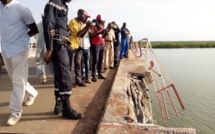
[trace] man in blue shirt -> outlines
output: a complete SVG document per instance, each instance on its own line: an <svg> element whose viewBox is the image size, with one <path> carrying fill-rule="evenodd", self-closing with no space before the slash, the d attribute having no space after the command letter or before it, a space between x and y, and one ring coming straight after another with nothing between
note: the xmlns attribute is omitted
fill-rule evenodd
<svg viewBox="0 0 215 134"><path fill-rule="evenodd" d="M32 105L38 93L27 81L28 77L28 67L29 45L30 36L31 37L38 33L38 30L31 12L28 8L24 7L14 0L1 0L0 5L0 38L2 54L6 69L10 78L12 79L13 89L11 96L10 103L10 108L11 114L7 122L8 125L15 125L20 119L22 115L22 104L26 91L29 95L28 99L25 105L29 106Z"/></svg>
<svg viewBox="0 0 215 134"><path fill-rule="evenodd" d="M120 54L120 58L123 59L123 57L128 58L128 53L129 43L129 39L128 35L131 33L129 31L126 27L126 23L124 22L122 27L121 30L121 45Z"/></svg>
<svg viewBox="0 0 215 134"><path fill-rule="evenodd" d="M65 4L70 2L72 0L50 0L45 6L43 22L44 32L44 36L47 50L45 59L46 63L53 62L55 77L54 75L55 81L55 92L56 102L54 110L54 112L56 115L61 113L62 111L62 115L67 118L74 119L78 119L83 118L83 115L77 112L71 107L70 103L70 99L69 99L72 92L72 81L69 63L69 59L67 49L68 43L67 37L69 37L69 31L67 23L68 21L68 6ZM53 32L50 31L55 31L55 34L53 38Z"/></svg>

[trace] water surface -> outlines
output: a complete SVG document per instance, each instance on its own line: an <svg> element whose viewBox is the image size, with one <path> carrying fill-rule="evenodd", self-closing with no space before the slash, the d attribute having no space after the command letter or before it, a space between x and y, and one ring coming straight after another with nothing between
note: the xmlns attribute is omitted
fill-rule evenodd
<svg viewBox="0 0 215 134"><path fill-rule="evenodd" d="M167 105L170 117L165 124L162 123L162 119L160 113L157 101L153 93L153 88L150 92L153 102L153 106L154 120L156 120L157 124L168 127L190 127L195 128L200 131L201 134L214 134L215 132L215 71L215 49L213 48L207 49L197 48L195 49L154 49L154 51L160 61L168 73L175 84L183 102L185 106L186 110L184 112L181 108L176 98L174 97L174 101L177 107L179 114L179 118L176 117L172 107L170 103ZM175 96L172 91L172 96ZM165 100L168 100L167 96Z"/></svg>

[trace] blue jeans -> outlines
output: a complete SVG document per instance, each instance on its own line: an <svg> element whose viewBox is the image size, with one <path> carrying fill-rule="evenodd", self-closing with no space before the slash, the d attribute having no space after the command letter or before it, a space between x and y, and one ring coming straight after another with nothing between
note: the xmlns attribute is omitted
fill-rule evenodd
<svg viewBox="0 0 215 134"><path fill-rule="evenodd" d="M129 43L128 39L121 39L121 43L120 54L120 58L122 58L124 56L128 56L128 53Z"/></svg>
<svg viewBox="0 0 215 134"><path fill-rule="evenodd" d="M90 53L90 49L83 49L83 56L85 68L85 75L86 79L89 79L89 63Z"/></svg>

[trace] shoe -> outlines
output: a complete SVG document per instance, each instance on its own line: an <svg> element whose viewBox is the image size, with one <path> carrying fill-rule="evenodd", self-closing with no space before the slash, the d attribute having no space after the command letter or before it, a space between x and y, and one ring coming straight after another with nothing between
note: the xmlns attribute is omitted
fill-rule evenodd
<svg viewBox="0 0 215 134"><path fill-rule="evenodd" d="M43 84L47 83L46 75L42 75L40 78L40 83Z"/></svg>
<svg viewBox="0 0 215 134"><path fill-rule="evenodd" d="M56 98L56 103L55 104L54 111L55 115L59 115L62 111L63 108L62 101L60 98Z"/></svg>
<svg viewBox="0 0 215 134"><path fill-rule="evenodd" d="M98 74L98 78L101 79L105 79L105 77L100 74L99 76Z"/></svg>
<svg viewBox="0 0 215 134"><path fill-rule="evenodd" d="M41 79L40 83L43 84L47 83L47 80L45 79Z"/></svg>
<svg viewBox="0 0 215 134"><path fill-rule="evenodd" d="M75 120L80 119L84 117L84 115L81 115L83 114L77 112L72 108L70 104L70 100L68 98L63 100L62 99L63 105L62 116L70 119L74 119Z"/></svg>
<svg viewBox="0 0 215 134"><path fill-rule="evenodd" d="M84 82L88 83L92 83L93 82L89 79L88 79Z"/></svg>
<svg viewBox="0 0 215 134"><path fill-rule="evenodd" d="M123 57L119 58L122 59L123 59Z"/></svg>
<svg viewBox="0 0 215 134"><path fill-rule="evenodd" d="M97 80L94 76L92 79L93 82L97 82Z"/></svg>
<svg viewBox="0 0 215 134"><path fill-rule="evenodd" d="M105 70L107 70L106 66L104 69Z"/></svg>
<svg viewBox="0 0 215 134"><path fill-rule="evenodd" d="M110 67L110 69L116 69L114 67Z"/></svg>
<svg viewBox="0 0 215 134"><path fill-rule="evenodd" d="M72 85L72 88L76 88L77 86L76 82L75 84L74 82Z"/></svg>
<svg viewBox="0 0 215 134"><path fill-rule="evenodd" d="M80 87L86 87L86 84L84 83L83 83L76 84Z"/></svg>
<svg viewBox="0 0 215 134"><path fill-rule="evenodd" d="M7 120L7 125L12 126L16 124L20 119L21 117L21 113L12 113L9 117L8 122Z"/></svg>
<svg viewBox="0 0 215 134"><path fill-rule="evenodd" d="M127 56L125 56L125 58L130 58Z"/></svg>
<svg viewBox="0 0 215 134"><path fill-rule="evenodd" d="M37 90L35 96L32 96L32 95L27 98L27 100L24 105L27 106L29 106L33 104L35 100L36 96L37 98L38 93Z"/></svg>

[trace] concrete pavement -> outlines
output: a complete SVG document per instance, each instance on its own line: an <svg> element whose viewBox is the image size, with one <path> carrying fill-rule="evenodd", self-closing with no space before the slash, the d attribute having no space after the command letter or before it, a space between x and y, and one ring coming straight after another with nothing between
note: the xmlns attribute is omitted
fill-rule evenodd
<svg viewBox="0 0 215 134"><path fill-rule="evenodd" d="M106 80L99 80L95 83L87 84L87 87L82 87L74 88L71 98L71 103L74 109L84 114L86 116L80 120L69 120L64 118L60 115L54 115L53 110L55 104L54 97L54 93L53 78L48 76L48 83L41 85L40 80L35 73L35 68L29 67L29 82L38 90L39 94L35 101L34 105L27 107L23 105L23 115L19 123L14 126L7 126L6 122L10 114L9 108L9 104L10 96L12 88L12 84L5 70L0 74L0 133L59 133L66 134L70 133L75 134L82 133L93 134L95 133L107 99L116 71L117 70L109 70L103 75L107 77ZM30 62L33 62L31 58Z"/></svg>

